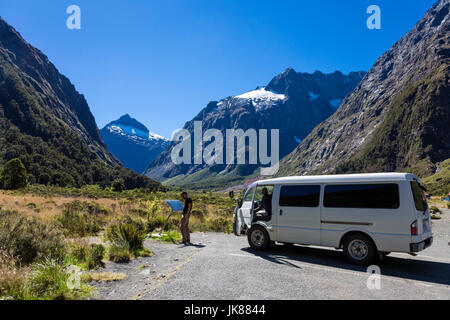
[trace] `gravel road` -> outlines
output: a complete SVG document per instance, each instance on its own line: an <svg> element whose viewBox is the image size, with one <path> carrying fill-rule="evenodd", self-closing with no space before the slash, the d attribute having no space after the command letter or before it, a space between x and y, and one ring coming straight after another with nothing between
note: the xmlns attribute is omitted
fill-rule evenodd
<svg viewBox="0 0 450 320"><path fill-rule="evenodd" d="M105 271L127 273L127 278L123 281L94 284L98 289L96 299L248 299L252 300L279 299L450 299L450 210L444 210L442 219L433 223L434 244L415 257L405 254L391 254L380 264L381 272L381 289L368 290L366 268L352 265L345 261L341 251L325 248L300 246L286 247L279 245L266 252L256 252L249 249L246 237L240 237L218 233L195 233L191 235L194 245L188 246L162 243L154 241L148 241L144 244L154 252L151 258L139 258L127 264L108 263Z"/></svg>

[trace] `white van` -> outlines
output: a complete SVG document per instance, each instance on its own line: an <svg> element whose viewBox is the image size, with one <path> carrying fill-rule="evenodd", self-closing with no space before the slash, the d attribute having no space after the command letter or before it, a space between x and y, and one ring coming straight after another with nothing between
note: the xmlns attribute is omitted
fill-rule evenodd
<svg viewBox="0 0 450 320"><path fill-rule="evenodd" d="M250 246L254 249L262 250L277 242L287 244L315 245L338 248L342 248L346 258L352 263L366 265L392 252L404 252L414 254L430 246L433 241L429 211L423 186L415 175L406 173L376 173L374 174L355 174L287 177L257 181L250 185L235 210L234 234L239 235L247 235ZM263 192L268 194L263 200Z"/></svg>

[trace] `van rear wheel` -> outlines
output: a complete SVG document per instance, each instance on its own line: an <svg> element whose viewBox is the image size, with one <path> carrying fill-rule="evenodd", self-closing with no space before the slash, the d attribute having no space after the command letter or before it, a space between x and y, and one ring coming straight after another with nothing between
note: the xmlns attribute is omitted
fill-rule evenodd
<svg viewBox="0 0 450 320"><path fill-rule="evenodd" d="M369 265L373 262L376 257L377 253L376 247L371 238L363 234L353 234L345 238L343 242L343 251L345 256L348 261L354 264L361 265Z"/></svg>
<svg viewBox="0 0 450 320"><path fill-rule="evenodd" d="M270 243L270 239L268 234L266 230L261 226L257 225L253 225L255 226L252 226L248 233L248 242L251 248L257 250L265 250L269 247Z"/></svg>

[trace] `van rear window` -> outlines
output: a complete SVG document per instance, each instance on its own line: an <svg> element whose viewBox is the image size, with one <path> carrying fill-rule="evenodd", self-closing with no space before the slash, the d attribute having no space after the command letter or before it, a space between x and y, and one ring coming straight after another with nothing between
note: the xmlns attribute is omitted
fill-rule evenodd
<svg viewBox="0 0 450 320"><path fill-rule="evenodd" d="M427 207L427 203L425 195L423 191L420 187L418 183L419 182L413 181L410 182L414 200L416 210L423 211L425 211Z"/></svg>
<svg viewBox="0 0 450 320"><path fill-rule="evenodd" d="M289 186L282 186L280 192L279 205L289 207L318 207L320 199L320 185L293 185Z"/></svg>
<svg viewBox="0 0 450 320"><path fill-rule="evenodd" d="M347 208L363 208L386 209L395 209L399 207L399 189L397 184L356 184L352 185L327 185L325 188L324 203L324 207Z"/></svg>

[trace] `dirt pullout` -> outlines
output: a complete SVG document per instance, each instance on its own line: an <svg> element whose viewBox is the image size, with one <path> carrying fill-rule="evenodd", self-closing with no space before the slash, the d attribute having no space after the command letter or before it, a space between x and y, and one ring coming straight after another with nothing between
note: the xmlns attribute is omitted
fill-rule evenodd
<svg viewBox="0 0 450 320"><path fill-rule="evenodd" d="M97 272L105 272L124 273L128 276L124 280L111 282L96 282L90 283L98 290L93 294L92 299L110 300L127 300L138 299L142 294L146 294L155 289L174 274L182 267L189 262L191 258L201 251L209 242L204 233L196 233L192 235L192 245L170 244L152 240L147 240L144 246L152 251L153 255L149 257L134 259L128 263L121 264L117 263L107 262L105 268Z"/></svg>

